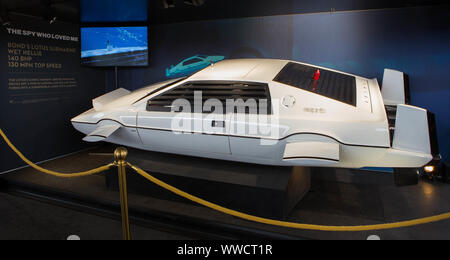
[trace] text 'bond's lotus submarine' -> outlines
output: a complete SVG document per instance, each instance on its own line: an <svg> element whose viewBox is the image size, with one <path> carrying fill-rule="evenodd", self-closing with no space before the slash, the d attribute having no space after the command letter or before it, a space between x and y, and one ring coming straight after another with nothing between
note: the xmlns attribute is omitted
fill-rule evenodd
<svg viewBox="0 0 450 260"><path fill-rule="evenodd" d="M84 140L88 142L103 141L145 150L268 165L355 168L371 167L420 168L438 156L434 115L425 110L408 104L407 76L401 72L385 69L382 92L376 79L369 79L316 66L284 60L244 59L222 61L212 65L191 76L149 86L133 92L121 88L93 100L93 108L71 120L77 130L87 135Z"/></svg>

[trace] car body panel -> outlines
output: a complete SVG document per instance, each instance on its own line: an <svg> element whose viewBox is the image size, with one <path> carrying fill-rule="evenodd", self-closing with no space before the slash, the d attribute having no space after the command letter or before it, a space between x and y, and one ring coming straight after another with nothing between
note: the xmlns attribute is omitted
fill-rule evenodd
<svg viewBox="0 0 450 260"><path fill-rule="evenodd" d="M303 63L299 63L320 70L326 70L355 77L356 96L354 105L347 104L331 98L274 81L279 72L291 61L281 60L245 59L241 60L226 60L210 66L189 77L156 84L127 94L123 90L117 99L102 98L109 101L72 119L72 123L76 129L88 135L101 126L118 124L122 126L103 141L146 150L164 152L209 158L261 164L287 166L311 166L352 168L375 167L422 167L434 157L424 149L417 149L418 146L426 146L428 141L423 138L429 131L425 128L426 118L423 113L413 113L412 118L404 117L400 122L411 121L415 116L421 120L421 141L411 149L404 149L405 143L394 148L391 144L390 128L381 91L376 79L368 79L341 72ZM171 112L161 112L147 111L147 102L164 93L169 92L191 82L226 82L267 84L269 89L273 114L267 116L268 121L257 124L271 130L266 133L248 133L249 122L235 114L226 114L223 119L216 122L204 114L198 113L187 114ZM194 125L210 125L209 131L202 128L177 128L173 120L180 117ZM233 130L243 125L246 131L237 133ZM408 139L398 139L398 143L403 141Z"/></svg>
<svg viewBox="0 0 450 260"><path fill-rule="evenodd" d="M142 111L138 115L137 124L138 132L141 138L142 145L149 148L156 147L164 148L165 147L171 147L175 149L182 150L189 152L207 152L219 154L231 154L228 138L227 134L229 130L220 128L213 134L205 134L201 133L201 130L193 133L190 127L182 126L173 126L174 118L176 116L180 116L173 113L154 112ZM201 114L196 114L186 114L181 120L188 120L194 128L196 124L202 124L205 116ZM224 125L229 126L228 122Z"/></svg>

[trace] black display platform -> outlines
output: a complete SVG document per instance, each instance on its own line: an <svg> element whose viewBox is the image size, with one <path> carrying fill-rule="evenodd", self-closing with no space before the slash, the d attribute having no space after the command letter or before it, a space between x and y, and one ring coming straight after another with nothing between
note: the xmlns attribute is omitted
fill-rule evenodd
<svg viewBox="0 0 450 260"><path fill-rule="evenodd" d="M139 167L171 185L191 194L228 208L263 217L285 220L294 208L310 189L311 185L311 176L309 168L301 167L281 167L257 165L183 156L130 149L127 161ZM158 187L129 169L127 171L128 191L135 194L144 195L166 200L190 202ZM107 188L118 190L117 170L112 170L105 175Z"/></svg>

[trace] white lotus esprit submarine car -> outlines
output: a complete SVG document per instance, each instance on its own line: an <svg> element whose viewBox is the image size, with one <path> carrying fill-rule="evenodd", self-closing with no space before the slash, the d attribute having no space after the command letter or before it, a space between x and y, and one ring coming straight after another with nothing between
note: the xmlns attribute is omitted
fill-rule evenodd
<svg viewBox="0 0 450 260"><path fill-rule="evenodd" d="M382 92L376 79L369 79L316 66L284 60L245 59L241 60L226 60L212 65L189 77L152 85L133 92L121 88L93 100L94 108L72 119L73 126L79 131L87 135L84 140L90 142L102 141L152 151L268 165L354 168L373 167L419 168L430 162L438 153L433 114L423 109L408 105L407 76L401 72L385 69ZM258 113L266 116L265 120L251 120L255 111L244 106L251 103L257 106ZM181 99L181 104L200 103L200 109L175 105ZM236 108L228 109L233 100L238 100ZM211 105L223 103L223 107Z"/></svg>

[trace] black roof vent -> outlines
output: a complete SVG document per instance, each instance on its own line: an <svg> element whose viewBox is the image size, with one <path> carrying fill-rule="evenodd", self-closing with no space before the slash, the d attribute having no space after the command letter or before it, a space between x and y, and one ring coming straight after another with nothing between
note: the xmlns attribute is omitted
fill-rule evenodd
<svg viewBox="0 0 450 260"><path fill-rule="evenodd" d="M356 107L356 77L348 75L301 64L291 62L286 65L276 77L274 81L301 89L339 101ZM318 80L315 80L318 69L320 72L320 76Z"/></svg>

